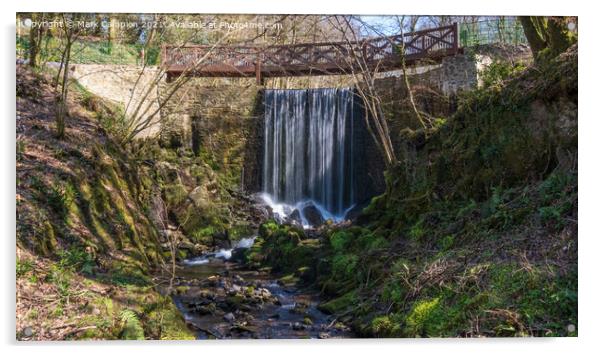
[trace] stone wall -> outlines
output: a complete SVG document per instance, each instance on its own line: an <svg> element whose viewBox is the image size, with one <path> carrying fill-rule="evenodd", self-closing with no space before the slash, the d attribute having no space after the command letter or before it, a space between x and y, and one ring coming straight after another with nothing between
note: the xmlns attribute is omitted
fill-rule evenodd
<svg viewBox="0 0 602 354"><path fill-rule="evenodd" d="M473 47L465 49L463 54L443 58L440 64L426 65L415 68L408 68L407 72L411 82L415 85L429 86L436 88L446 95L452 96L462 91L470 90L481 85L481 74L491 63L500 61L513 62L525 62L527 63L532 61L532 55L528 46L524 45L509 45L491 44ZM380 78L401 77L401 70L400 70L380 74Z"/></svg>
<svg viewBox="0 0 602 354"><path fill-rule="evenodd" d="M444 93L449 95L472 89L478 85L478 77L479 69L484 67L486 64L481 61L489 59L476 55L474 57L465 55L458 55L456 56L444 58L441 67L441 78L439 82L439 87Z"/></svg>
<svg viewBox="0 0 602 354"><path fill-rule="evenodd" d="M249 192L259 191L261 187L261 172L263 140L263 104L261 94L263 87L257 85L255 79L209 78L193 78L177 91L155 119L161 119L161 125L154 125L141 136L155 136L159 134L163 145L171 148L190 147L208 162L224 168L224 172L237 181L243 189ZM410 82L414 91L414 98L419 109L434 117L449 117L455 109L455 94L478 86L480 72L490 63L497 60L530 61L530 52L527 47L514 47L484 46L475 48L463 55L445 58L440 64L408 69ZM137 85L134 85L140 73L140 67L109 65L73 65L73 76L91 92L124 105L133 97L127 113L131 114L132 110L142 98L148 84L157 73L157 68L146 68ZM409 105L405 84L401 71L380 74L376 88L382 100L384 112L390 125L392 141L395 147L400 147L403 130L407 128L415 129L420 127ZM359 193L363 199L384 191L384 163L373 139L367 132L357 136L358 158L365 172ZM266 86L274 88L297 87L300 82L304 87L349 86L351 82L345 77L313 77L296 79L267 79ZM168 83L161 80L161 85L150 93L145 104L151 106L151 111L159 106L159 99L164 100L168 94ZM367 130L363 120L358 122L358 129Z"/></svg>
<svg viewBox="0 0 602 354"><path fill-rule="evenodd" d="M481 84L480 75L487 66L496 61L521 62L528 62L532 60L530 49L526 46L486 45L472 48L464 54L445 58L440 64L408 69L408 76L418 110L436 118L446 118L452 115L456 109L456 102L455 95L462 91L474 89ZM376 89L381 99L384 112L389 124L391 139L398 156L403 146L402 134L405 128L416 129L421 128L409 104L405 81L400 71L383 74L375 83ZM385 168L385 164L375 143L367 133L358 143L363 144L362 149L363 168L368 172L363 181L361 195L366 197L384 192L385 185L383 172ZM361 126L365 129L365 123Z"/></svg>
<svg viewBox="0 0 602 354"><path fill-rule="evenodd" d="M162 110L164 125L161 134L161 141L164 146L172 148L191 147L197 155L203 156L205 160L225 169L224 173L237 180L244 190L251 192L260 191L261 177L263 118L260 87L256 85L255 79L226 79L192 78L170 100Z"/></svg>
<svg viewBox="0 0 602 354"><path fill-rule="evenodd" d="M231 173L240 176L240 185L248 192L260 191L261 187L263 153L263 112L262 87L257 85L254 79L217 79L197 78L189 81L161 112L165 122L162 137L163 145L175 148L183 146L193 148L197 154L210 154L219 165L227 166ZM377 146L367 129L365 121L361 118L356 120L355 131L360 133L354 134L358 177L357 198L361 202L383 192L385 187L383 173L385 166ZM376 87L381 97L386 116L390 124L393 143L397 146L400 142L400 131L407 127L414 129L420 127L410 110L403 78L393 76L376 80ZM434 72L428 71L412 77L412 86L415 91L415 99L420 110L437 117L447 117L453 109L453 101L443 94L437 85L432 84ZM358 116L365 113L359 104L356 108Z"/></svg>
<svg viewBox="0 0 602 354"><path fill-rule="evenodd" d="M491 45L483 45L475 47L467 48L464 55L449 57L444 58L441 67L441 77L438 78L439 86L444 93L449 95L479 87L482 83L481 74L491 63L500 61L511 62L528 62L532 61L532 55L528 46L524 45L507 45L493 44Z"/></svg>
<svg viewBox="0 0 602 354"><path fill-rule="evenodd" d="M142 67L129 65L72 64L71 69L71 76L92 93L103 98L114 102L123 107L127 116L131 117L137 109L140 113L136 113L140 120L144 120L158 110L159 106L158 95L158 86L151 85L157 78L160 70L156 67L146 67L142 71ZM154 123L140 133L138 137L156 136L160 129L160 115L156 114L152 119ZM148 112L142 114L145 110Z"/></svg>
<svg viewBox="0 0 602 354"><path fill-rule="evenodd" d="M202 155L207 161L223 168L222 172L232 179L237 179L242 187L248 191L259 191L261 183L263 116L259 88L254 79L227 79L193 78L177 91L153 119L154 123L137 137L159 137L163 146L172 148L185 147L193 147L197 155ZM76 64L71 67L71 76L93 94L116 103L123 107L129 118L142 101L140 112L148 109L148 113L142 115L142 120L152 112L156 111L169 94L171 85L163 79L159 80L159 85L148 90L159 71L158 67L146 67L143 72L141 66L113 65Z"/></svg>
<svg viewBox="0 0 602 354"><path fill-rule="evenodd" d="M409 99L404 78L399 76L391 76L375 80L375 88L381 100L384 113L389 126L392 143L398 156L403 143L402 134L405 129L420 129L421 125L413 112ZM443 118L451 116L455 110L456 103L454 98L444 93L439 84L434 78L440 72L431 70L412 76L410 82L414 95L414 99L419 111L427 113L430 117ZM356 139L361 152L358 159L361 163L365 174L362 178L362 182L357 185L362 189L358 193L361 201L372 196L382 193L385 189L384 172L386 166L376 143L370 134L366 132ZM366 122L360 122L358 128L367 131Z"/></svg>
<svg viewBox="0 0 602 354"><path fill-rule="evenodd" d="M427 86L435 88L444 94L449 96L454 95L462 91L473 89L479 85L479 73L488 65L492 62L490 57L472 53L469 55L459 55L443 58L441 64L430 65L419 68L412 68L408 69L409 76L412 85ZM401 71L395 71L385 74L383 78L389 78L394 77L398 78L402 76Z"/></svg>

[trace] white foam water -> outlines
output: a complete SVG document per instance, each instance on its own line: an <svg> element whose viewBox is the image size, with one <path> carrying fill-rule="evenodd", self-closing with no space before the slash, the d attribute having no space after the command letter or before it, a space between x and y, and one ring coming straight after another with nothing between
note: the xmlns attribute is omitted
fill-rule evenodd
<svg viewBox="0 0 602 354"><path fill-rule="evenodd" d="M235 249L243 249L250 248L254 243L255 237L248 238L243 238L239 240L233 248L227 249L221 249L215 252L210 252L194 258L183 260L182 263L189 266L200 265L209 263L212 259L216 259L229 260L232 256L232 251Z"/></svg>
<svg viewBox="0 0 602 354"><path fill-rule="evenodd" d="M200 265L209 263L209 259L204 256L200 256L192 259L186 259L182 261L182 263L189 266Z"/></svg>
<svg viewBox="0 0 602 354"><path fill-rule="evenodd" d="M310 206L314 206L320 213L324 220L331 220L338 223L344 221L348 212L356 205L353 204L338 214L334 214L329 211L323 206L311 199L306 199L298 202L293 205L291 205L284 203L276 203L268 193L261 193L260 197L266 205L268 205L279 222L283 222L296 210L298 210L300 215L302 225L305 229L310 228L313 226L308 220L304 213L304 209Z"/></svg>

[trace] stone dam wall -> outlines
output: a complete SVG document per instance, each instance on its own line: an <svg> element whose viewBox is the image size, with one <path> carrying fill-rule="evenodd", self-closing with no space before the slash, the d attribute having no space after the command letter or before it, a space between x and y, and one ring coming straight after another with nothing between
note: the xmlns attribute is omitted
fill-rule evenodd
<svg viewBox="0 0 602 354"><path fill-rule="evenodd" d="M153 119L155 123L142 133L139 137L159 137L162 145L171 148L190 147L198 154L228 169L228 173L239 179L241 188L249 193L261 190L263 130L263 108L262 91L265 87L257 85L255 78L193 78L177 91ZM409 77L419 109L435 117L448 117L455 109L454 96L460 91L469 90L479 85L480 73L490 63L497 60L530 60L528 47L504 48L489 46L475 49L466 54L446 58L439 64L416 69L409 69ZM128 116L140 105L141 110L156 111L169 94L169 84L162 78L159 85L152 90L147 89L159 73L159 68L115 65L91 65L77 64L72 66L72 76L94 94L122 105ZM381 96L386 117L390 121L391 135L394 145L399 147L401 143L401 131L406 128L417 128L417 121L409 109L404 79L399 72L382 73L375 84ZM375 144L370 135L366 134L357 140L367 172L361 193L365 198L384 191L383 163ZM314 84L319 86L321 81L316 77Z"/></svg>

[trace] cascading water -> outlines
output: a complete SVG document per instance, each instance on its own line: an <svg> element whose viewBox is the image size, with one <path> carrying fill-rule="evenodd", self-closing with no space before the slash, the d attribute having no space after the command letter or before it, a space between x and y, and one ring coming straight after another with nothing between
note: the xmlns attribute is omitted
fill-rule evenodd
<svg viewBox="0 0 602 354"><path fill-rule="evenodd" d="M353 205L355 196L353 136L354 124L354 92L350 89L328 89L289 90L266 90L265 95L263 178L263 189L266 200L278 214L288 214L296 207L303 215L303 207L313 203L326 219L340 220ZM305 217L301 215L304 224L307 224Z"/></svg>

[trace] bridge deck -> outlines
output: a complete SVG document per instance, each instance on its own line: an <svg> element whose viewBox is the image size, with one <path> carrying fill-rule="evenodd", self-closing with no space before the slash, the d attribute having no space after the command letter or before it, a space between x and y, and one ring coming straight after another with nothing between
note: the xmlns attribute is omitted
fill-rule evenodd
<svg viewBox="0 0 602 354"><path fill-rule="evenodd" d="M458 44L458 27L455 23L451 25L387 37L378 37L355 42L328 42L263 46L217 46L195 45L174 46L164 45L162 49L162 62L166 67L168 79L184 74L202 77L256 77L259 82L265 77L324 75L348 74L359 68L358 59L365 63L364 67L377 71L389 71L401 68L401 50L403 46L406 65L411 65L424 60L438 61L445 57L458 54L461 50Z"/></svg>

